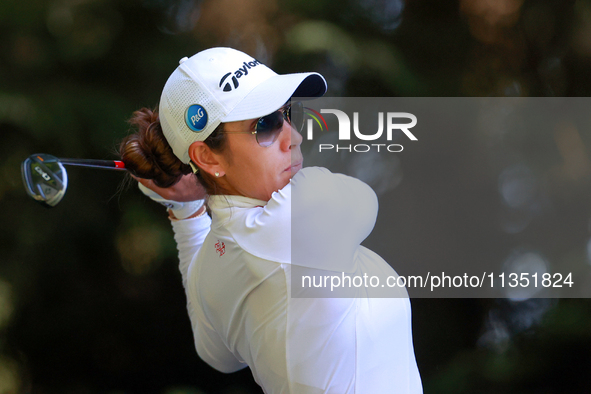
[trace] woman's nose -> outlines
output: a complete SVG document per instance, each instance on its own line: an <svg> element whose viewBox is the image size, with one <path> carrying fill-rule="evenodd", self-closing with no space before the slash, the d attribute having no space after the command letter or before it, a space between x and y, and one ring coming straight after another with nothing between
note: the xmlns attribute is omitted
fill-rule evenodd
<svg viewBox="0 0 591 394"><path fill-rule="evenodd" d="M296 146L300 146L303 140L301 135L288 121L284 121L283 125L283 129L280 136L281 140L281 146L283 150L289 150Z"/></svg>

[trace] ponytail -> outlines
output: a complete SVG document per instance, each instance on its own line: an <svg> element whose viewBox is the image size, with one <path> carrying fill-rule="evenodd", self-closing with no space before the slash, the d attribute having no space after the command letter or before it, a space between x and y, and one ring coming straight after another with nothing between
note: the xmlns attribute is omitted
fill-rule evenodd
<svg viewBox="0 0 591 394"><path fill-rule="evenodd" d="M119 152L122 160L129 171L137 177L153 180L156 185L163 188L169 187L177 183L182 176L191 172L190 166L181 162L173 152L163 135L157 111L143 108L134 112L129 122L137 132L124 138L120 145Z"/></svg>
<svg viewBox="0 0 591 394"><path fill-rule="evenodd" d="M119 154L127 169L134 175L141 178L150 179L159 187L165 188L172 186L178 182L182 176L192 172L191 166L182 162L173 152L162 131L157 110L143 108L134 112L129 122L135 132L129 135L122 140L119 147ZM216 152L222 152L226 146L226 140L221 123L204 142L211 149ZM198 181L202 184L209 195L217 194L221 191L216 184L215 178L200 170L196 173Z"/></svg>

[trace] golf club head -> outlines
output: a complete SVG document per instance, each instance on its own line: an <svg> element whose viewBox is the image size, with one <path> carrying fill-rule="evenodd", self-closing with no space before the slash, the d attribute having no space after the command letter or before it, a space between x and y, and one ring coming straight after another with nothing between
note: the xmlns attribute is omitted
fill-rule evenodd
<svg viewBox="0 0 591 394"><path fill-rule="evenodd" d="M23 161L21 168L22 177L25 189L31 197L46 207L52 207L58 204L64 196L67 188L68 180L66 170L56 157L48 154L33 154Z"/></svg>

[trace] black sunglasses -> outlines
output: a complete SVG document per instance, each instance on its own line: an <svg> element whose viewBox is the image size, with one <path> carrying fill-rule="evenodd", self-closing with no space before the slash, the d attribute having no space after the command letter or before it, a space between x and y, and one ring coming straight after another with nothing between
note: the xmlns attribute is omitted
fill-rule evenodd
<svg viewBox="0 0 591 394"><path fill-rule="evenodd" d="M284 120L291 124L299 133L303 126L303 106L301 102L293 102L284 106L272 113L264 116L258 119L252 132L226 131L226 133L248 133L255 134L257 142L261 147L269 147L275 142L282 130Z"/></svg>

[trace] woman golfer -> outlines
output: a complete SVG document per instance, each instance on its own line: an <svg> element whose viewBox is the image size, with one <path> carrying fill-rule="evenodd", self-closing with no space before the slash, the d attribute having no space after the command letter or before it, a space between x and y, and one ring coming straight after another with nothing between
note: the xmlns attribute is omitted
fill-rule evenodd
<svg viewBox="0 0 591 394"><path fill-rule="evenodd" d="M197 352L202 359L217 370L229 373L249 366L255 379L265 393L336 394L422 393L422 388L412 345L410 304L408 298L373 298L370 289L359 290L356 297L330 298L300 298L293 295L305 289L291 281L297 265L311 272L337 272L349 275L396 274L386 262L359 244L373 229L377 212L377 198L369 187L356 179L317 168L302 168L301 136L292 123L290 97L320 97L327 91L324 78L316 73L279 75L247 54L228 48L212 48L182 60L165 85L157 114L146 109L135 112L132 122L139 130L121 143L121 156L127 167L139 179L144 191L173 208L169 211L179 250L180 265ZM211 220L200 200L206 193L211 214Z"/></svg>

